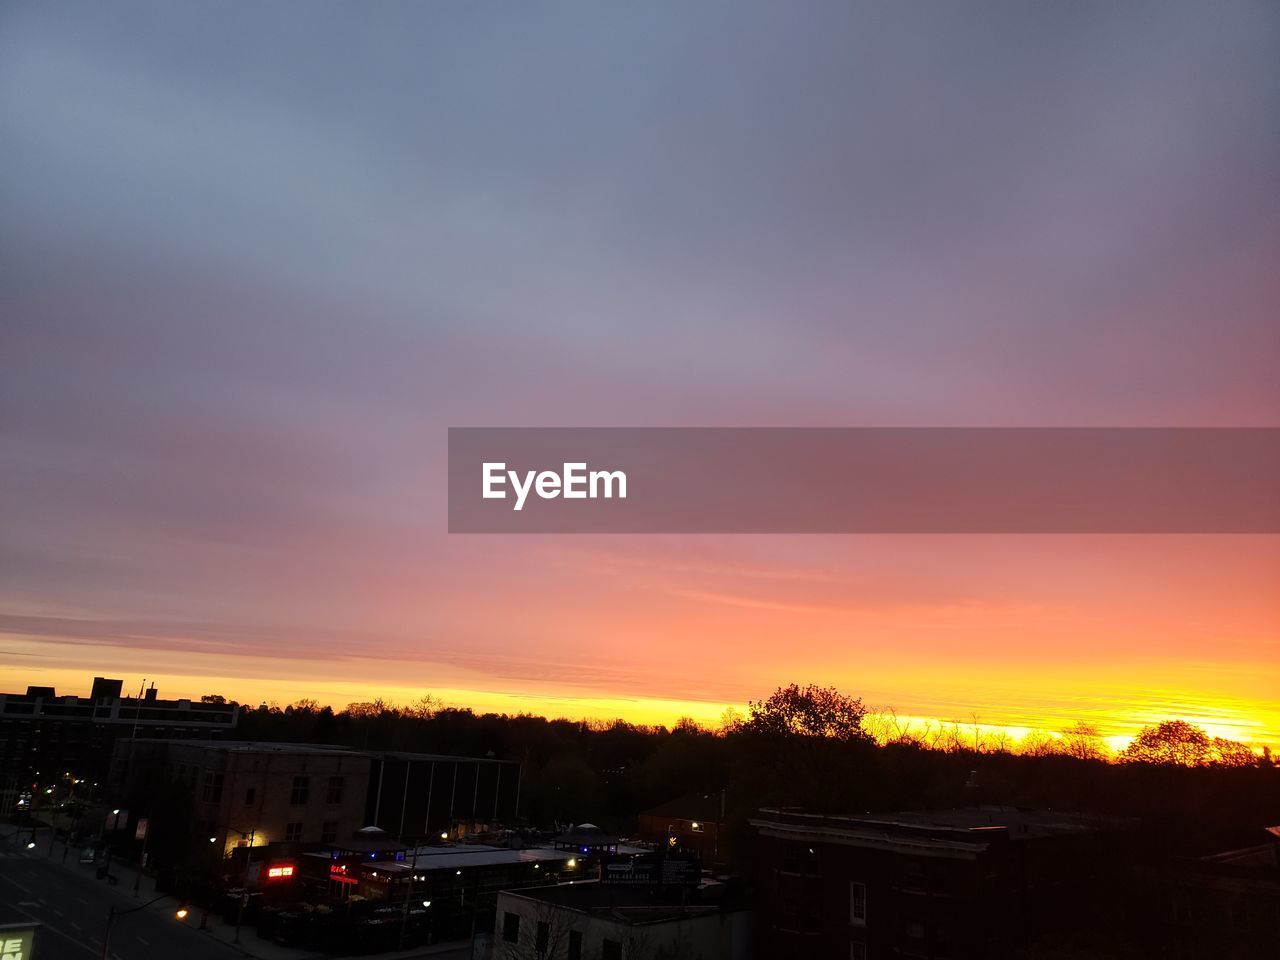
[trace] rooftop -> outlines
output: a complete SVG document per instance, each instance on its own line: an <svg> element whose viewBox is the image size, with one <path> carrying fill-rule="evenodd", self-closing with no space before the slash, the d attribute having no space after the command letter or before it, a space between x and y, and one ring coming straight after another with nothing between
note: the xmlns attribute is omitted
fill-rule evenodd
<svg viewBox="0 0 1280 960"><path fill-rule="evenodd" d="M561 907L587 915L607 918L633 925L669 922L734 910L743 908L735 899L725 896L724 885L714 881L699 888L701 895L694 894L689 902L682 903L682 891L674 889L656 892L651 889L601 883L593 880L524 888L503 894Z"/></svg>
<svg viewBox="0 0 1280 960"><path fill-rule="evenodd" d="M749 822L765 835L786 839L830 842L854 846L893 848L899 851L919 852L948 850L959 854L980 852L993 842L1007 840L1016 842L1058 836L1083 835L1124 826L1120 821L1077 813L998 806L981 806L927 811L903 811L854 815L830 815L785 808L764 808Z"/></svg>

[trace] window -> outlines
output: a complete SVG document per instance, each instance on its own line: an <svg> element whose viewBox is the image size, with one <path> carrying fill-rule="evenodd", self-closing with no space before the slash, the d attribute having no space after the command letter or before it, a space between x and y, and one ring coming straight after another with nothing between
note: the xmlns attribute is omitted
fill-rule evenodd
<svg viewBox="0 0 1280 960"><path fill-rule="evenodd" d="M536 926L535 937L535 950L540 956L545 954L549 945L549 927L547 923L543 921L538 921Z"/></svg>
<svg viewBox="0 0 1280 960"><path fill-rule="evenodd" d="M621 942L609 939L604 939L602 945L601 960L622 960L623 955Z"/></svg>
<svg viewBox="0 0 1280 960"><path fill-rule="evenodd" d="M331 821L322 822L321 837L321 842L327 844L336 841L338 821Z"/></svg>
<svg viewBox="0 0 1280 960"><path fill-rule="evenodd" d="M310 777L306 776L294 776L290 800L291 805L306 805L309 800Z"/></svg>
<svg viewBox="0 0 1280 960"><path fill-rule="evenodd" d="M908 938L915 939L923 939L925 934L924 925L918 921L908 921L905 925L905 933Z"/></svg>
<svg viewBox="0 0 1280 960"><path fill-rule="evenodd" d="M224 781L224 773L207 772L204 776L202 796L203 802L220 803Z"/></svg>
<svg viewBox="0 0 1280 960"><path fill-rule="evenodd" d="M858 941L850 943L850 960L867 960L867 948L865 943Z"/></svg>
<svg viewBox="0 0 1280 960"><path fill-rule="evenodd" d="M705 829L705 825L699 821L695 821L690 823L691 832L702 833Z"/></svg>
<svg viewBox="0 0 1280 960"><path fill-rule="evenodd" d="M339 804L343 802L345 779L342 775L329 777L326 795L326 803L331 804Z"/></svg>
<svg viewBox="0 0 1280 960"><path fill-rule="evenodd" d="M256 800L256 788L252 787L246 789L244 800L244 806L252 806Z"/></svg>
<svg viewBox="0 0 1280 960"><path fill-rule="evenodd" d="M567 960L582 960L582 954L583 936L580 931L574 930L569 932L568 941L568 956Z"/></svg>
<svg viewBox="0 0 1280 960"><path fill-rule="evenodd" d="M291 843L301 842L303 825L301 822L291 822L286 825L285 836L285 841Z"/></svg>
<svg viewBox="0 0 1280 960"><path fill-rule="evenodd" d="M518 943L519 939L520 919L520 915L510 912L504 912L502 935L504 942L511 943Z"/></svg>
<svg viewBox="0 0 1280 960"><path fill-rule="evenodd" d="M866 926L866 884L859 882L850 882L850 905L849 916L851 924Z"/></svg>

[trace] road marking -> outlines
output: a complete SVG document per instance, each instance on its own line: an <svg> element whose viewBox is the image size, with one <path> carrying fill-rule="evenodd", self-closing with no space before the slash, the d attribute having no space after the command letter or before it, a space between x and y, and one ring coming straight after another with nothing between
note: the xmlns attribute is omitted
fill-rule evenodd
<svg viewBox="0 0 1280 960"><path fill-rule="evenodd" d="M15 880L11 877L6 876L0 879L4 879L25 892L34 896L34 891Z"/></svg>
<svg viewBox="0 0 1280 960"><path fill-rule="evenodd" d="M74 921L68 921L70 926L77 930L82 930L79 924Z"/></svg>
<svg viewBox="0 0 1280 960"><path fill-rule="evenodd" d="M41 930L49 932L65 939L74 945L86 951L92 955L98 955L98 951L94 949L80 940L52 926L46 925L42 925ZM41 924L39 917L23 909L19 905L16 909L30 920ZM100 940L95 939L93 943L100 943Z"/></svg>
<svg viewBox="0 0 1280 960"><path fill-rule="evenodd" d="M150 942L141 936L135 935L135 939L136 939L145 946L150 946Z"/></svg>

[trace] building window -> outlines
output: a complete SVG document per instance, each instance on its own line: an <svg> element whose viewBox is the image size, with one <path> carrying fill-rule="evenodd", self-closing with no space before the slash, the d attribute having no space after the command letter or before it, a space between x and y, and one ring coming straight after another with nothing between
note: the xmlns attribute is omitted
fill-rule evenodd
<svg viewBox="0 0 1280 960"><path fill-rule="evenodd" d="M925 934L924 925L918 921L908 921L905 926L905 932L907 937L913 939L923 939Z"/></svg>
<svg viewBox="0 0 1280 960"><path fill-rule="evenodd" d="M511 943L518 943L519 939L520 917L517 913L505 912L503 920L503 928L502 933L504 942Z"/></svg>
<svg viewBox="0 0 1280 960"><path fill-rule="evenodd" d="M621 942L605 938L603 941L601 956L603 960L622 960L623 955Z"/></svg>
<svg viewBox="0 0 1280 960"><path fill-rule="evenodd" d="M329 776L326 797L326 803L331 804L339 804L343 802L345 779L343 776Z"/></svg>
<svg viewBox="0 0 1280 960"><path fill-rule="evenodd" d="M850 923L856 925L865 925L867 905L866 898L866 884L859 882L850 882L850 902L849 915Z"/></svg>
<svg viewBox="0 0 1280 960"><path fill-rule="evenodd" d="M246 789L244 800L244 805L251 806L255 803L256 797L256 788L252 787Z"/></svg>
<svg viewBox="0 0 1280 960"><path fill-rule="evenodd" d="M326 821L322 822L321 842L327 844L335 841L337 834L337 821Z"/></svg>
<svg viewBox="0 0 1280 960"><path fill-rule="evenodd" d="M859 941L855 941L850 943L850 960L867 960L868 954L866 944Z"/></svg>
<svg viewBox="0 0 1280 960"><path fill-rule="evenodd" d="M702 833L705 829L705 824L699 821L693 821L690 825L691 831L695 833Z"/></svg>
<svg viewBox="0 0 1280 960"><path fill-rule="evenodd" d="M538 921L536 925L535 936L535 950L540 956L545 955L549 945L549 927L547 923L543 921Z"/></svg>
<svg viewBox="0 0 1280 960"><path fill-rule="evenodd" d="M582 960L583 935L580 931L574 930L569 932L568 941L568 955L567 960Z"/></svg>
<svg viewBox="0 0 1280 960"><path fill-rule="evenodd" d="M291 805L306 805L309 800L309 784L310 778L307 776L294 776L290 800Z"/></svg>
<svg viewBox="0 0 1280 960"><path fill-rule="evenodd" d="M216 803L221 801L222 792L224 781L224 773L218 773L206 772L204 778L202 796L202 801Z"/></svg>
<svg viewBox="0 0 1280 960"><path fill-rule="evenodd" d="M303 825L301 822L291 822L286 825L285 836L285 842L294 843L301 842Z"/></svg>

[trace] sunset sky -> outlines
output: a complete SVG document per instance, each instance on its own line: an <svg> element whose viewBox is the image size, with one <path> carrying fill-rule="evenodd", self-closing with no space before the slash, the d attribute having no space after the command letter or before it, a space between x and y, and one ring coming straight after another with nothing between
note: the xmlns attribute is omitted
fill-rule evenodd
<svg viewBox="0 0 1280 960"><path fill-rule="evenodd" d="M446 533L445 458L448 426L1280 426L1280 6L1273 4L732 3L586 4L4 4L0 25L0 692L42 683L83 695L94 674L156 682L165 696L219 692L246 702L411 700L428 691L457 706L668 723L685 714L707 722L790 681L830 683L903 714L1056 730L1085 719L1115 738L1175 716L1224 736L1280 746L1280 536L451 536Z"/></svg>

